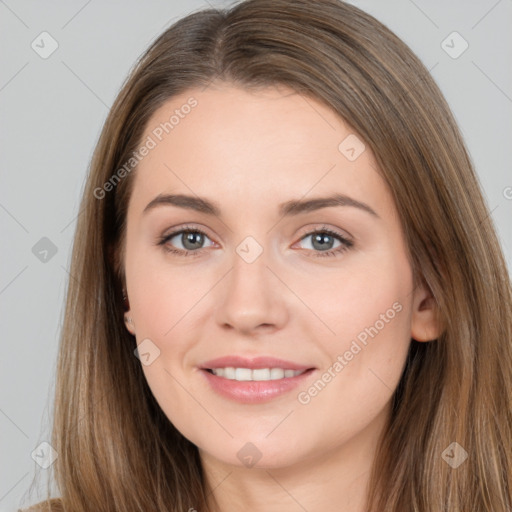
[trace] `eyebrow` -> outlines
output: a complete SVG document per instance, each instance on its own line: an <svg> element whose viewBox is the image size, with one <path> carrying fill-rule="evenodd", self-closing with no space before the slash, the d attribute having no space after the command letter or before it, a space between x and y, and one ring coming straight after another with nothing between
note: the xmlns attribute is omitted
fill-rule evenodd
<svg viewBox="0 0 512 512"><path fill-rule="evenodd" d="M377 218L381 217L367 204L352 198L346 195L337 193L326 197L321 197L304 200L290 200L279 205L279 215L282 217L288 217L329 207L347 206L357 208L372 215ZM218 204L204 198L181 194L159 194L143 209L143 214L159 206L174 206L195 211L213 216L221 217L221 210Z"/></svg>

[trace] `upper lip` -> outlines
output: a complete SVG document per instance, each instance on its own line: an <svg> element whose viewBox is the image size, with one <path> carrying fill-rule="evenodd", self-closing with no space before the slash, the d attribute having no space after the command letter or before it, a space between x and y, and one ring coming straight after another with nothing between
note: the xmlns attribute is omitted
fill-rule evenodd
<svg viewBox="0 0 512 512"><path fill-rule="evenodd" d="M249 358L240 356L233 355L231 356L226 356L207 361L200 365L200 368L205 369L210 369L230 367L254 369L273 368L280 368L286 370L305 370L313 368L311 365L305 365L289 361L268 356L261 356Z"/></svg>

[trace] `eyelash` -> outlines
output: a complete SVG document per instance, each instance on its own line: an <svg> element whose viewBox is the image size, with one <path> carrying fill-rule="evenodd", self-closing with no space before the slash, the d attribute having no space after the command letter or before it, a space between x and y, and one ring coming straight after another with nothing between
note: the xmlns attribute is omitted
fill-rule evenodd
<svg viewBox="0 0 512 512"><path fill-rule="evenodd" d="M184 226L178 230L159 238L157 242L157 245L162 247L167 252L186 257L190 256L194 257L200 255L205 249L190 250L186 251L169 247L166 244L169 240L179 234L186 233L199 233L209 238L206 232L198 228L190 226ZM353 246L353 242L347 239L337 232L328 228L323 227L306 233L300 240L318 233L327 234L336 238L340 241L342 245L336 249L325 251L317 251L313 250L315 257L335 257L349 249Z"/></svg>

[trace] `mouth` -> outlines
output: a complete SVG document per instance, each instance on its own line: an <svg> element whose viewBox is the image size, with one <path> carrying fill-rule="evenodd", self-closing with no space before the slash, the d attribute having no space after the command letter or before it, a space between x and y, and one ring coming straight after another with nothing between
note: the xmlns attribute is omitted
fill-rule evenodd
<svg viewBox="0 0 512 512"><path fill-rule="evenodd" d="M233 364L234 358L229 358L230 363L234 366L228 366L226 362L204 365L199 372L204 378L210 391L225 399L243 404L259 404L269 402L279 397L295 399L291 391L301 385L305 388L308 380L317 372L317 368L303 366L288 362L278 361L274 359L270 362L268 358L261 358L257 360L245 360L245 367L240 362Z"/></svg>

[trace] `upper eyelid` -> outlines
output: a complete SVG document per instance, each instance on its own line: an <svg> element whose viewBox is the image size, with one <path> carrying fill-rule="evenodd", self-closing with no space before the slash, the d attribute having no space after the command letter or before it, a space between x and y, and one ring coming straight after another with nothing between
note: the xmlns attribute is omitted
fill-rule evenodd
<svg viewBox="0 0 512 512"><path fill-rule="evenodd" d="M307 235L313 234L316 232L325 232L323 231L332 232L332 236L338 236L349 241L353 241L354 237L344 230L340 228L336 228L328 226L324 224L316 227L305 227L301 235L301 238Z"/></svg>
<svg viewBox="0 0 512 512"><path fill-rule="evenodd" d="M161 238L166 239L172 238L184 232L200 232L205 234L208 238L212 239L212 237L208 234L208 230L204 227L192 226L186 226L179 227L174 229L171 229L168 234L164 234Z"/></svg>

